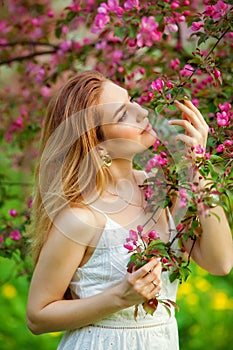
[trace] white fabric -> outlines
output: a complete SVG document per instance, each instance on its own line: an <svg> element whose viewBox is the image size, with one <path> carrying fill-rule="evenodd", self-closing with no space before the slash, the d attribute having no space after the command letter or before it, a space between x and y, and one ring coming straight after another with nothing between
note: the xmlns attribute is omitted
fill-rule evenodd
<svg viewBox="0 0 233 350"><path fill-rule="evenodd" d="M90 326L72 331L66 331L57 349L58 350L106 350L110 349L119 350L179 350L177 325L173 308L170 316L165 308L160 303L157 309L153 316L146 314L140 305L136 322L134 319L134 307L130 307L115 313ZM107 216L106 217L106 224L96 248L93 254L86 264L78 268L72 279L70 286L73 298L84 298L95 295L122 280L126 273L126 267L129 257L127 250L123 246L125 239L128 235L128 231ZM175 301L176 297L178 282L169 283L169 272L162 272L162 288L160 298L167 298ZM175 227L169 212L169 217L171 233L170 240L172 239Z"/></svg>

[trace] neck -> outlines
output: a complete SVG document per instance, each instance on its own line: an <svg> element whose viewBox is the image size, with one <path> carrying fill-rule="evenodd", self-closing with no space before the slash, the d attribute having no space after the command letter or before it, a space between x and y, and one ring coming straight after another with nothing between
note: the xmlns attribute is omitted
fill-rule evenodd
<svg viewBox="0 0 233 350"><path fill-rule="evenodd" d="M127 182L129 181L132 184L134 184L135 180L134 172L132 164L132 162L128 160L122 159L114 159L110 168L109 169L109 173L110 175L108 181L108 185L109 187L118 185L120 190L120 183ZM127 181L122 181L122 180L126 180Z"/></svg>

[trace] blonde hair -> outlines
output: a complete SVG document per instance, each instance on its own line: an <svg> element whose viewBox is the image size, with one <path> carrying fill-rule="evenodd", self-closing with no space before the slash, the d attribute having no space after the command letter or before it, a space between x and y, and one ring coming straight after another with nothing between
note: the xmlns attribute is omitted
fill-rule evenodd
<svg viewBox="0 0 233 350"><path fill-rule="evenodd" d="M73 77L64 84L51 100L48 106L47 112L42 131L39 161L35 174L35 193L33 202L33 206L31 234L31 250L35 262L37 262L42 246L46 241L53 224L53 220L58 213L68 205L80 205L84 199L83 194L88 196L94 188L101 191L106 181L107 174L105 169L101 167L101 160L97 151L96 147L102 139L100 123L100 110L98 106L102 90L103 84L107 79L101 74L95 71L85 71Z"/></svg>

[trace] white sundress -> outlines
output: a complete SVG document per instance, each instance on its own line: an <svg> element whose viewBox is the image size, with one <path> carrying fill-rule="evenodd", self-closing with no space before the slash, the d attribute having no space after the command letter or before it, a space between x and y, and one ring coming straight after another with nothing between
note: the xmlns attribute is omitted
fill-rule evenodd
<svg viewBox="0 0 233 350"><path fill-rule="evenodd" d="M170 316L164 306L158 303L158 307L153 316L146 314L140 304L136 321L134 319L134 306L122 310L112 314L102 320L81 328L65 332L58 346L57 350L179 350L177 324L173 307L172 307ZM123 246L128 235L128 230L122 227L105 214L106 220L105 227L94 252L86 264L78 268L74 275L70 284L70 288L73 298L86 298L97 294L112 286L123 279L126 273L126 267L129 260L129 255L127 251ZM177 280L171 283L169 280L169 272L162 272L162 288L160 292L160 298L167 298L175 301L176 297L178 282ZM173 220L168 210L169 225L171 234L170 241L174 235L175 227ZM177 240L175 240L176 245L173 249L177 248Z"/></svg>

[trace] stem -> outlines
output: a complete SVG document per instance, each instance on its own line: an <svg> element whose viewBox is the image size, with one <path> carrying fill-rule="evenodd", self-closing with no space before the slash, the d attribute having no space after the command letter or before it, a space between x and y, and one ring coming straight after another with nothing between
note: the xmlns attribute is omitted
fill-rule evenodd
<svg viewBox="0 0 233 350"><path fill-rule="evenodd" d="M193 238L191 238L193 241L188 257L188 260L186 266L187 268L189 266L192 252L196 242L197 237L196 236Z"/></svg>

